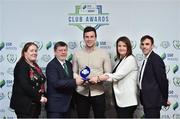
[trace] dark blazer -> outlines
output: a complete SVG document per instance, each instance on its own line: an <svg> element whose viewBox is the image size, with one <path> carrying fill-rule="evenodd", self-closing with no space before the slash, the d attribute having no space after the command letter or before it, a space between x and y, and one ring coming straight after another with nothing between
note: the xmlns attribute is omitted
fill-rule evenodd
<svg viewBox="0 0 180 119"><path fill-rule="evenodd" d="M68 111L68 110L70 106L71 101L73 92L75 91L76 85L75 79L73 79L73 77L72 64L68 61L66 61L66 62L68 69L69 75L68 77L64 69L61 64L56 57L54 59L49 62L46 68L47 84L47 96L48 100L47 105L47 111L50 112L64 112Z"/></svg>
<svg viewBox="0 0 180 119"><path fill-rule="evenodd" d="M39 103L40 106L41 93L40 95L39 90L40 89L37 89L33 88L32 82L29 76L30 66L24 59L21 59L16 65L14 71L14 82L13 86L12 95L10 103L10 107L16 111L20 113L27 114L29 114L31 109L31 103L34 102Z"/></svg>
<svg viewBox="0 0 180 119"><path fill-rule="evenodd" d="M154 108L158 107L158 108L162 106L163 105L165 105L168 99L168 81L166 76L165 65L163 61L160 56L155 53L152 51L149 57L148 57L144 72L142 79L142 84L141 96L141 102L145 109L146 108Z"/></svg>

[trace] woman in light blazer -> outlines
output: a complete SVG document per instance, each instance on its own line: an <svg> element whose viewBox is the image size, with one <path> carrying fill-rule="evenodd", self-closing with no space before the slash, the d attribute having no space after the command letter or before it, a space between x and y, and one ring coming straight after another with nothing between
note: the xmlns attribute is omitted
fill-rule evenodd
<svg viewBox="0 0 180 119"><path fill-rule="evenodd" d="M132 49L130 41L127 37L123 36L124 37L120 37L116 42L116 49L118 62L115 66L112 73L107 73L98 77L98 81L112 81L113 83L113 96L115 99L115 107L117 112L117 116L120 118L133 118L133 115L138 103L137 98L137 93L138 87L137 89L138 66L137 62L135 58L132 54Z"/></svg>

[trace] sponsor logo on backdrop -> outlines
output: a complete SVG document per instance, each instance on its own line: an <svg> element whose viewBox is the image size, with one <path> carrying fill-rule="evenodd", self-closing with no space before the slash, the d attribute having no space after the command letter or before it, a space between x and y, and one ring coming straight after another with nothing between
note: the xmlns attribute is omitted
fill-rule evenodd
<svg viewBox="0 0 180 119"><path fill-rule="evenodd" d="M177 65L173 66L173 70L172 68L174 74L179 70L179 66Z"/></svg>
<svg viewBox="0 0 180 119"><path fill-rule="evenodd" d="M68 47L73 50L74 49L77 47L77 43L75 42L68 42Z"/></svg>
<svg viewBox="0 0 180 119"><path fill-rule="evenodd" d="M11 75L13 75L14 69L13 67L9 67L7 70L7 73Z"/></svg>
<svg viewBox="0 0 180 119"><path fill-rule="evenodd" d="M17 50L17 47L12 44L14 43L10 42L6 42L5 45L6 45L6 49L9 50Z"/></svg>
<svg viewBox="0 0 180 119"><path fill-rule="evenodd" d="M131 40L131 43L132 49L135 49L137 44L136 41Z"/></svg>
<svg viewBox="0 0 180 119"><path fill-rule="evenodd" d="M17 59L17 55L15 54L8 54L7 57L8 62L13 64L14 63L15 63Z"/></svg>
<svg viewBox="0 0 180 119"><path fill-rule="evenodd" d="M159 56L164 60L165 59L167 59L169 61L178 61L178 57L173 53L164 53Z"/></svg>
<svg viewBox="0 0 180 119"><path fill-rule="evenodd" d="M178 40L174 40L173 43L174 48L178 50L180 49L180 41Z"/></svg>
<svg viewBox="0 0 180 119"><path fill-rule="evenodd" d="M180 77L174 77L173 80L174 85L178 87L180 87Z"/></svg>
<svg viewBox="0 0 180 119"><path fill-rule="evenodd" d="M103 7L102 5L83 3L84 4L76 5L75 8L75 12L73 13L69 13L68 16L68 21L69 25L71 25L77 27L81 30L83 31L83 29L87 26L91 25L92 26L96 28L94 29L97 29L102 26L107 25L109 25L109 13L103 13Z"/></svg>
<svg viewBox="0 0 180 119"><path fill-rule="evenodd" d="M49 50L52 46L52 42L50 40L46 45L46 49Z"/></svg>
<svg viewBox="0 0 180 119"><path fill-rule="evenodd" d="M5 80L4 79L0 79L0 88L2 88L5 84Z"/></svg>
<svg viewBox="0 0 180 119"><path fill-rule="evenodd" d="M168 92L170 98L178 98L178 96L179 95L175 94L174 90L169 90L169 94Z"/></svg>
<svg viewBox="0 0 180 119"><path fill-rule="evenodd" d="M0 92L0 100L4 99L5 96L3 92Z"/></svg>
<svg viewBox="0 0 180 119"><path fill-rule="evenodd" d="M161 47L165 49L169 47L170 47L170 45L169 41L162 41L160 45Z"/></svg>
<svg viewBox="0 0 180 119"><path fill-rule="evenodd" d="M45 55L42 55L41 60L45 62L49 62L51 60L51 56L47 54L43 54Z"/></svg>
<svg viewBox="0 0 180 119"><path fill-rule="evenodd" d="M4 59L3 55L0 55L0 62L3 62L4 60Z"/></svg>
<svg viewBox="0 0 180 119"><path fill-rule="evenodd" d="M13 83L13 80L6 80L6 87L12 87Z"/></svg>
<svg viewBox="0 0 180 119"><path fill-rule="evenodd" d="M43 42L39 41L34 41L35 45L36 43L38 47L38 50L41 50L43 46Z"/></svg>
<svg viewBox="0 0 180 119"><path fill-rule="evenodd" d="M109 42L104 41L100 41L99 43L98 41L96 45L103 49L111 49L111 43Z"/></svg>
<svg viewBox="0 0 180 119"><path fill-rule="evenodd" d="M0 41L0 51L4 48L5 44L4 42Z"/></svg>

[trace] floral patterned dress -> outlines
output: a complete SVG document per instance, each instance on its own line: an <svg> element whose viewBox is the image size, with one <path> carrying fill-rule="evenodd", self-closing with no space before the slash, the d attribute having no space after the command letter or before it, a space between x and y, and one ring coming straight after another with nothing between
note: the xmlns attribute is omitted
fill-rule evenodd
<svg viewBox="0 0 180 119"><path fill-rule="evenodd" d="M35 63L34 64L35 67L30 66L29 76L33 87L33 89L38 90L41 95L44 96L45 94L45 88L44 84L46 80L46 79L40 67Z"/></svg>

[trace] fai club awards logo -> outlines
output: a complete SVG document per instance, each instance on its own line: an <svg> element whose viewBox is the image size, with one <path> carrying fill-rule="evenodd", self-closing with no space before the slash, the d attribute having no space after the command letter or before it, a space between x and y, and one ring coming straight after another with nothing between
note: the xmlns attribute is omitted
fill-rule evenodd
<svg viewBox="0 0 180 119"><path fill-rule="evenodd" d="M75 8L75 12L73 13L69 13L68 16L68 21L69 25L75 26L79 28L81 30L82 30L87 26L93 26L96 30L100 27L105 25L109 25L109 13L103 13L102 5L92 4L82 4L80 5L76 5Z"/></svg>

